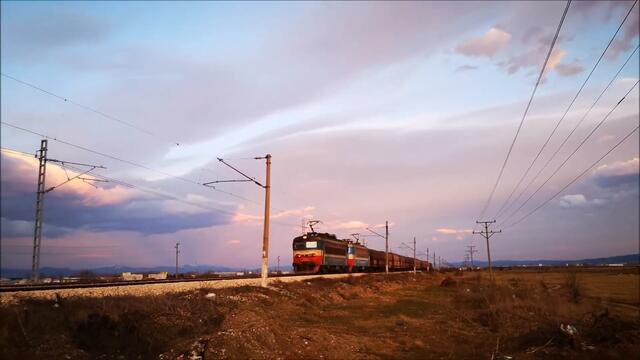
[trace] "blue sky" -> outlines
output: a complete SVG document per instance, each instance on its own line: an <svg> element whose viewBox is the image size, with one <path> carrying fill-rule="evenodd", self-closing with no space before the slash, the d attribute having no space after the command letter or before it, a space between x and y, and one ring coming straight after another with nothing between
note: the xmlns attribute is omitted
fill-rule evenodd
<svg viewBox="0 0 640 360"><path fill-rule="evenodd" d="M468 233L489 192L526 105L564 6L564 2L399 2L394 3L244 2L2 2L2 72L154 133L150 135L45 94L2 76L1 114L4 121L156 169L151 172L50 141L50 157L106 165L103 174L199 204L200 208L109 184L97 190L81 182L49 197L44 222L52 231L44 246L72 247L80 243L88 247L42 261L48 265L101 266L115 263L157 265L171 261L171 243L183 240L185 261L250 267L258 263L262 190L242 183L219 188L242 197L234 197L161 174L168 173L199 182L233 176L214 160L218 156L236 159L236 164L257 177L263 177L263 163L239 159L271 152L274 156L274 217L272 258L290 256L290 241L298 232L302 217L324 220L324 229L343 237L389 220L400 243L417 235L421 248L431 247L450 260L462 258L464 246L474 241ZM499 239L495 253L498 258L575 258L637 252L638 179L638 143L637 134L556 200ZM633 2L573 2L490 211L495 213L548 135ZM29 198L33 195L35 177L27 159L11 158L3 151L2 261L9 266L28 267L30 256L9 254L30 244ZM636 6L543 156L543 161L578 120L638 44L638 10ZM629 130L638 119L637 87L607 122L525 210L552 194ZM639 78L637 52L561 154L565 156ZM40 138L2 125L2 147L33 153ZM602 176L623 176L615 186L602 186ZM147 214L153 221L136 220L136 210ZM604 240L598 229L608 229L612 239ZM202 207L224 209L224 216ZM545 253L537 243L552 247Z"/></svg>

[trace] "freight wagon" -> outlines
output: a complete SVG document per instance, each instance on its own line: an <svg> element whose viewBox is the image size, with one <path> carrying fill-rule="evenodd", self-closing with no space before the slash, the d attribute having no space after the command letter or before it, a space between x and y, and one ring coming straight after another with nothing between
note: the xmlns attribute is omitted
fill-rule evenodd
<svg viewBox="0 0 640 360"><path fill-rule="evenodd" d="M293 239L293 268L296 273L315 273L385 271L386 252L369 249L361 244L350 240L339 239L333 234L311 232ZM413 258L403 256L389 252L389 271L413 270ZM429 261L416 260L416 269L423 271L431 270Z"/></svg>

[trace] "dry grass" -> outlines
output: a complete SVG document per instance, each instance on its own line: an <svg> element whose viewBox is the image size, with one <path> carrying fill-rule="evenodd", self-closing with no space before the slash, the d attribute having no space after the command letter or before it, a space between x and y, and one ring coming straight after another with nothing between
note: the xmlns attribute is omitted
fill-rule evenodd
<svg viewBox="0 0 640 360"><path fill-rule="evenodd" d="M564 273L497 272L493 287L482 273L419 275L415 277L409 274L375 275L328 280L320 279L288 283L276 281L271 289L248 287L215 289L215 298L207 298L207 289L143 297L63 298L60 307L54 307L55 300L32 300L0 307L0 358L118 358L176 358L198 348L204 358L259 359L285 358L373 359L500 358L511 356L519 358L612 358L629 357L640 350L640 325L637 312L630 312L635 294L620 295L628 290L615 289L614 295L596 296L591 288L609 274L579 273L576 278L580 301L573 301L571 276ZM633 287L638 278L637 274L626 274L619 286ZM560 324L571 324L579 334L571 338L560 330ZM627 307L611 306L610 298L625 302ZM452 279L449 286L440 286L448 275Z"/></svg>

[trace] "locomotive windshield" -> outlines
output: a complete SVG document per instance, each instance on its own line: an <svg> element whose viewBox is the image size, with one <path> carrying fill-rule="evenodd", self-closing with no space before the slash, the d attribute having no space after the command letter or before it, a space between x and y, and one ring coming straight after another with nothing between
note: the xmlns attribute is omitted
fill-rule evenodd
<svg viewBox="0 0 640 360"><path fill-rule="evenodd" d="M294 243L294 248L295 250L312 249L317 249L318 247L318 242L316 241L308 241L304 242L300 242Z"/></svg>
<svg viewBox="0 0 640 360"><path fill-rule="evenodd" d="M319 241L315 240L313 241L309 241L306 239L296 239L293 244L294 251L295 250L314 249L318 249L319 247Z"/></svg>

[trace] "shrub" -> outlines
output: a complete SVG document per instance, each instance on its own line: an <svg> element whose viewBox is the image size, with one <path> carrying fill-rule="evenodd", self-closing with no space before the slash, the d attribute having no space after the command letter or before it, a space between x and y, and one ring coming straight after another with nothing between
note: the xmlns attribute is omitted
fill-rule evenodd
<svg viewBox="0 0 640 360"><path fill-rule="evenodd" d="M579 303L582 291L580 282L577 275L576 271L571 270L567 273L565 281L565 285L567 289L570 300L574 303Z"/></svg>

